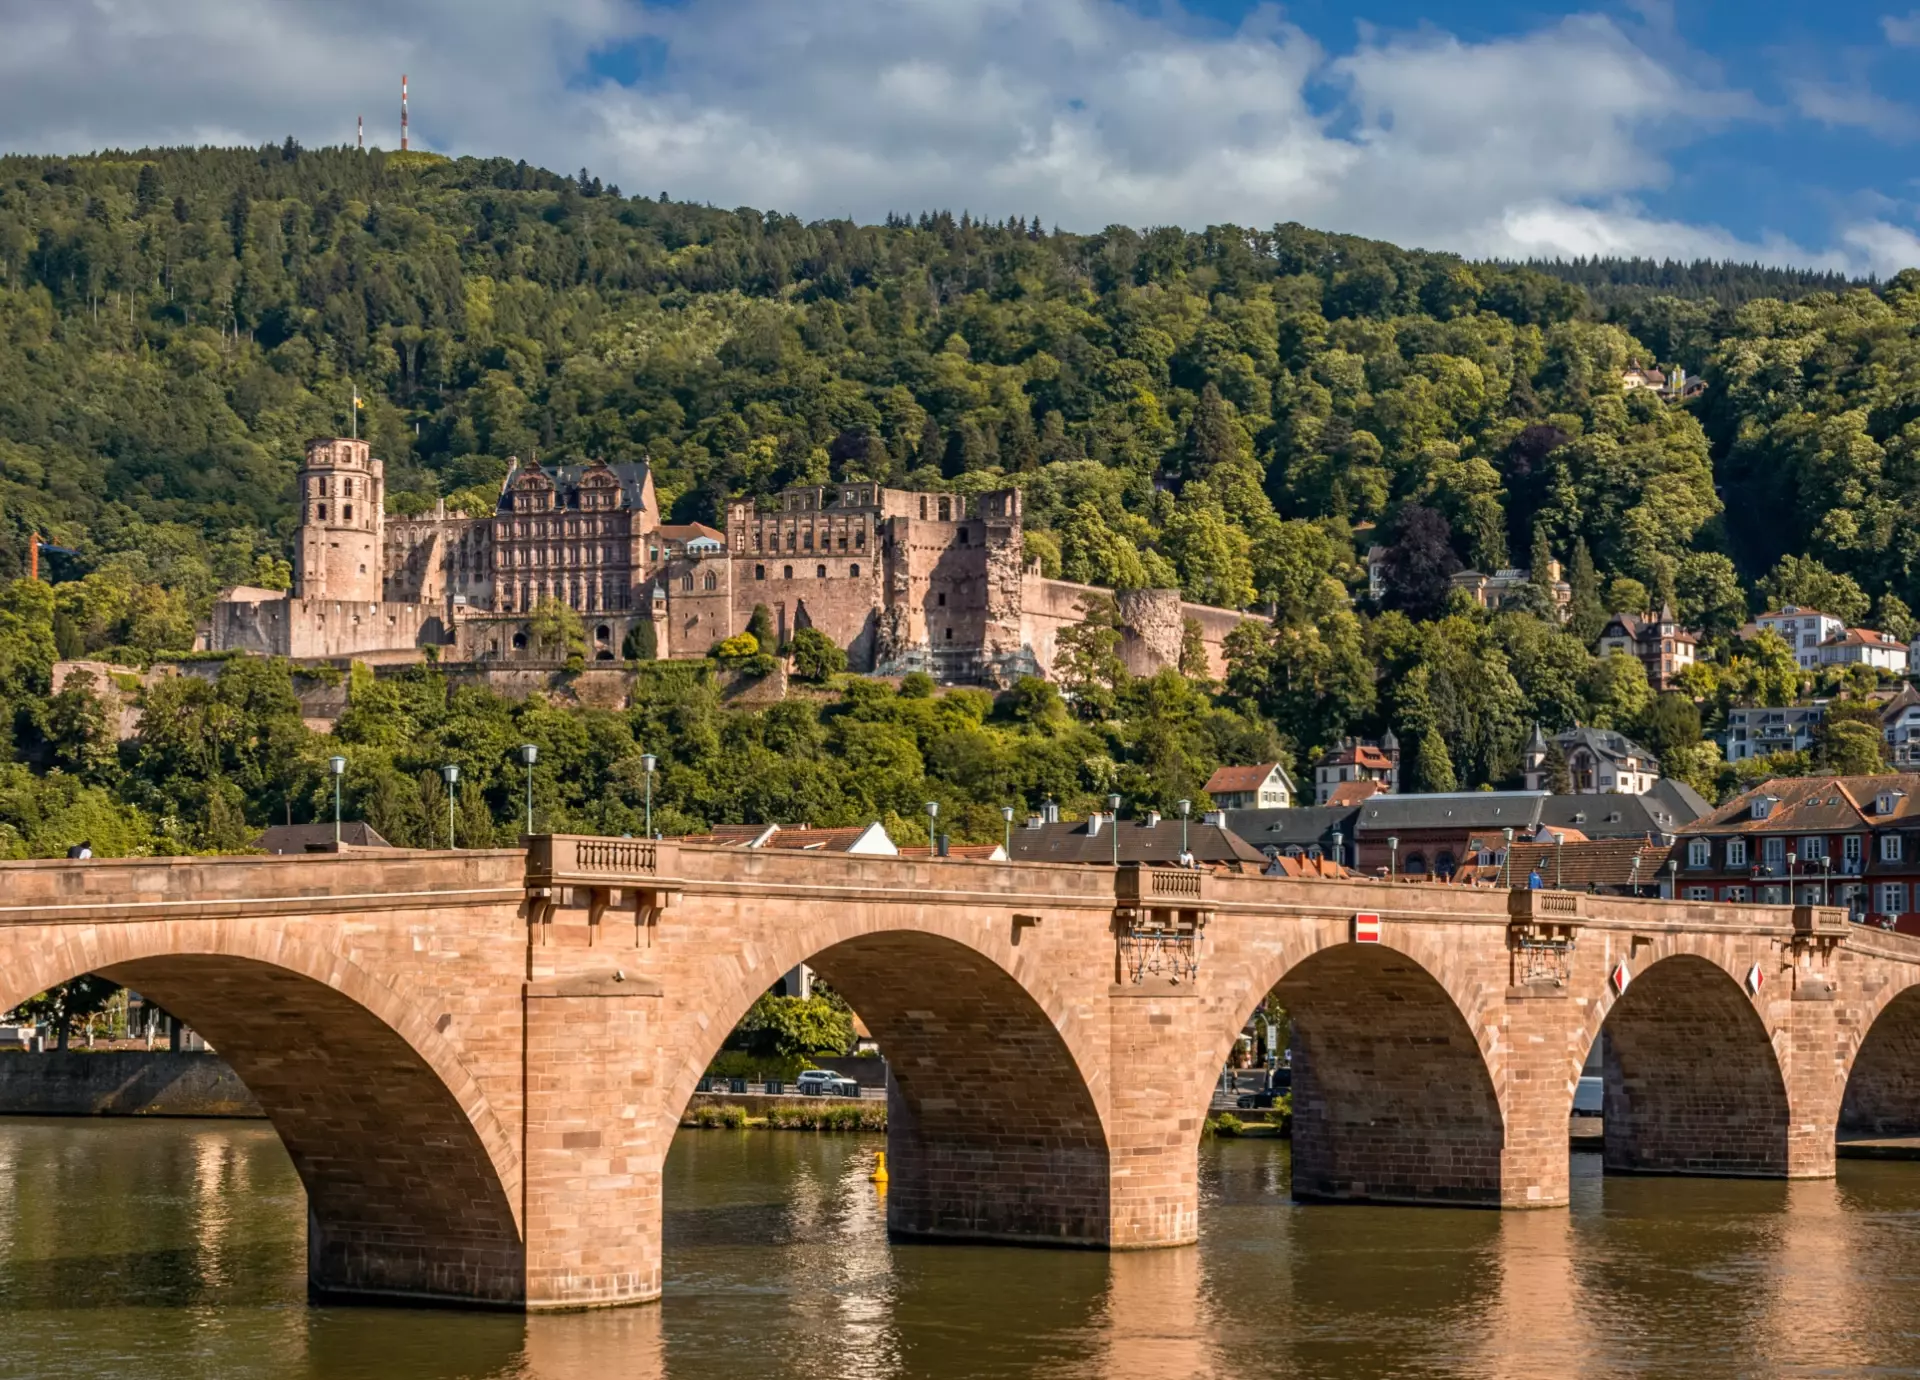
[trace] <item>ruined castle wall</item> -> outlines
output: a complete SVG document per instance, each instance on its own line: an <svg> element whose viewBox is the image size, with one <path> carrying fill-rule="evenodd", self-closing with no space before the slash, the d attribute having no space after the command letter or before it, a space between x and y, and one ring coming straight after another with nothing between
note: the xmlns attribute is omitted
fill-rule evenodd
<svg viewBox="0 0 1920 1380"><path fill-rule="evenodd" d="M390 601L439 604L451 597L464 598L469 606L484 609L493 607L493 529L490 519L452 516L388 519L384 534L383 571L386 598Z"/></svg>
<svg viewBox="0 0 1920 1380"><path fill-rule="evenodd" d="M1023 581L1022 636L1041 674L1052 675L1059 632L1082 621L1088 599L1113 598L1125 629L1120 654L1130 673L1145 676L1178 664L1185 623L1189 618L1199 624L1212 678L1225 674L1224 639L1243 620L1266 621L1263 617L1181 601L1176 590L1120 592L1043 577L1029 569Z"/></svg>
<svg viewBox="0 0 1920 1380"><path fill-rule="evenodd" d="M858 552L735 553L732 563L731 633L745 630L756 604L764 604L772 615L777 635L789 639L799 623L802 607L808 624L847 651L852 669L871 670L885 587L882 556L870 546ZM704 644L693 654L705 654Z"/></svg>
<svg viewBox="0 0 1920 1380"><path fill-rule="evenodd" d="M409 603L287 598L261 601L222 601L213 607L210 643L213 649L298 658L331 658L446 644L449 640L446 619L438 607Z"/></svg>
<svg viewBox="0 0 1920 1380"><path fill-rule="evenodd" d="M734 583L739 573L735 562L723 553L704 556L678 556L669 561L656 576L656 587L666 591L666 613L657 647L660 660L705 657L712 646L746 627L746 617L735 618Z"/></svg>
<svg viewBox="0 0 1920 1380"><path fill-rule="evenodd" d="M1225 639L1235 628L1248 621L1264 624L1271 622L1266 616L1183 602L1180 607L1184 619L1191 619L1199 624L1208 660L1208 675L1214 679L1223 679L1226 673Z"/></svg>

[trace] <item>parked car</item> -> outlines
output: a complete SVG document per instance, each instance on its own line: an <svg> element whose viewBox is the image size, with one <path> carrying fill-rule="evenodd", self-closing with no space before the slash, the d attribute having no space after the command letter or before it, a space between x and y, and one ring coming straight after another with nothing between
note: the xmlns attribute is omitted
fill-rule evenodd
<svg viewBox="0 0 1920 1380"><path fill-rule="evenodd" d="M1604 1096L1604 1083L1602 1077L1595 1075L1584 1075L1579 1078L1573 1102L1573 1114L1580 1116L1599 1116L1603 1114Z"/></svg>
<svg viewBox="0 0 1920 1380"><path fill-rule="evenodd" d="M815 1069L801 1072L795 1081L795 1089L799 1094L811 1096L856 1097L860 1096L860 1087L857 1081L829 1071Z"/></svg>

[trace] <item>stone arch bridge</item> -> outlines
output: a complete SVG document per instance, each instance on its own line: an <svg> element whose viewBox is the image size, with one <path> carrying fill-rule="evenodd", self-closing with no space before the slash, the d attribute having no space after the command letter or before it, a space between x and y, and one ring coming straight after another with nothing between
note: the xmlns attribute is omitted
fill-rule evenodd
<svg viewBox="0 0 1920 1380"><path fill-rule="evenodd" d="M1552 1208L1567 1203L1571 1091L1603 1022L1607 1031L1606 1164L1617 1171L1780 1176L1830 1176L1841 1130L1920 1131L1920 940L1849 926L1840 910L1700 904L1142 870L752 852L651 841L535 836L525 851L24 863L0 865L0 1008L83 972L100 972L152 996L204 1034L249 1084L281 1135L309 1193L309 1275L317 1293L446 1299L535 1310L639 1302L660 1293L661 1167L685 1103L731 1026L784 971L808 961L853 1002L891 1060L889 1228L901 1236L1128 1249L1187 1244L1197 1235L1196 1150L1216 1074L1252 1010L1276 990L1295 1022L1295 1194L1314 1198Z"/></svg>

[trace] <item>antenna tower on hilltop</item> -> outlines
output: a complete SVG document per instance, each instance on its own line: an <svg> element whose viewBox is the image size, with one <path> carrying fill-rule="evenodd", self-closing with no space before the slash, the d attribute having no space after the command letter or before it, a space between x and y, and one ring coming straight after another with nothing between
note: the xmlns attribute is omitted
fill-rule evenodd
<svg viewBox="0 0 1920 1380"><path fill-rule="evenodd" d="M365 147L364 138L364 115L357 116L357 133L356 146L360 151L364 151Z"/></svg>
<svg viewBox="0 0 1920 1380"><path fill-rule="evenodd" d="M400 147L403 152L409 150L408 109L408 77L403 73L401 91L401 140Z"/></svg>

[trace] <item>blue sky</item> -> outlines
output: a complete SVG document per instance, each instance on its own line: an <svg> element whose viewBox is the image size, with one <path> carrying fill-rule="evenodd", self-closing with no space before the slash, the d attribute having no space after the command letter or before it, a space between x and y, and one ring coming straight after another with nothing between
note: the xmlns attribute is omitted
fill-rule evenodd
<svg viewBox="0 0 1920 1380"><path fill-rule="evenodd" d="M1630 0L1613 6L1410 0L716 0L192 0L133 6L113 0L0 0L0 146L55 152L173 141L348 140L362 111L374 142L393 144L398 73L413 77L415 140L446 152L501 153L565 170L585 165L624 188L827 217L947 207L993 216L1035 214L1064 227L1293 221L1475 255L1634 253L1762 259L1885 274L1919 263L1920 1Z"/></svg>

